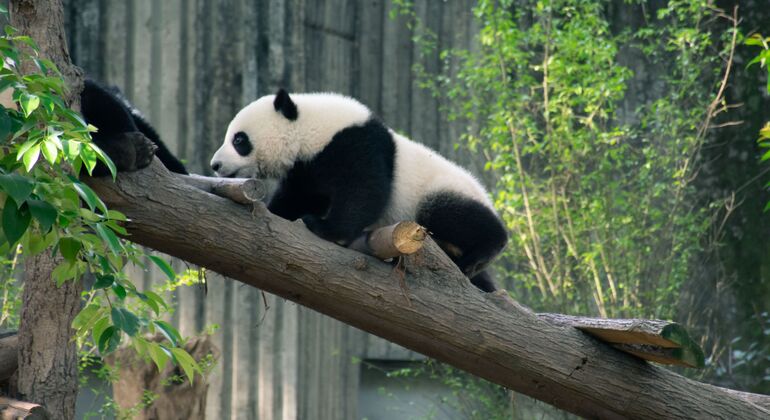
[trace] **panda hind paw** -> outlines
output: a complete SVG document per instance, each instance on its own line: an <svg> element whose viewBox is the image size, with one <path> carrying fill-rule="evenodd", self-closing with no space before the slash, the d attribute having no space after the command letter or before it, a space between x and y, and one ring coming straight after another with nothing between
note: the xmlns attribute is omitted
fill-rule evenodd
<svg viewBox="0 0 770 420"><path fill-rule="evenodd" d="M137 170L149 166L153 159L158 148L153 142L140 132L125 133L127 138L133 145L135 152L135 167L129 170Z"/></svg>

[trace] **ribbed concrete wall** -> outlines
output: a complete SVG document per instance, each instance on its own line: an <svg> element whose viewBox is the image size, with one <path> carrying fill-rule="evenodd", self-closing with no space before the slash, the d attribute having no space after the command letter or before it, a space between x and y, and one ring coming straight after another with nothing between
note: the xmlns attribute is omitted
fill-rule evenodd
<svg viewBox="0 0 770 420"><path fill-rule="evenodd" d="M68 0L66 8L72 58L92 77L118 86L158 130L166 143L184 159L192 173L208 173L208 161L222 140L226 125L239 108L258 97L284 86L294 91L336 91L359 98L396 130L406 133L457 160L466 156L454 149L461 127L448 124L431 95L418 87L410 68L421 58L402 19L389 19L390 1L214 0ZM178 291L173 322L188 336L213 323L221 327L213 337L223 356L209 381L208 419L355 419L360 370L351 358L410 359L415 354L282 299L266 295L269 307L266 311L260 291L211 274L206 295L195 287ZM439 36L440 48L469 46L474 32L469 0L439 1L417 0L416 11ZM145 288L163 279L162 273L136 273ZM436 58L421 63L431 71L440 65Z"/></svg>

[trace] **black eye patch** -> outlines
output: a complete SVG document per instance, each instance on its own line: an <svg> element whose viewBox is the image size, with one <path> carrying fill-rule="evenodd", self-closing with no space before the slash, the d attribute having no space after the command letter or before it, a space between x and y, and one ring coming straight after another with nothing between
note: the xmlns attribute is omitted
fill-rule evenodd
<svg viewBox="0 0 770 420"><path fill-rule="evenodd" d="M232 142L234 148L238 154L242 156L246 156L252 151L253 147L247 134L243 132L239 132L234 135Z"/></svg>

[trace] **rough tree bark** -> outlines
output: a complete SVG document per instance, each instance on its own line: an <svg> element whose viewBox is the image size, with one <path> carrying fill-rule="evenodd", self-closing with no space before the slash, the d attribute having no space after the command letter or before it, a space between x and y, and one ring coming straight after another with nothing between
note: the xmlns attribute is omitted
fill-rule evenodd
<svg viewBox="0 0 770 420"><path fill-rule="evenodd" d="M17 390L22 399L43 405L55 419L71 419L74 415L78 384L78 362L76 345L72 340L71 322L80 309L80 293L82 289L80 282L69 282L58 288L50 276L57 262L48 251L25 261L23 304L20 323L17 381ZM10 22L22 34L30 36L38 45L40 54L54 62L63 74L70 89L69 97L64 99L75 109L79 108L79 94L82 84L82 73L71 64L64 33L62 4L60 0L10 0ZM31 69L32 63L20 63L24 71Z"/></svg>
<svg viewBox="0 0 770 420"><path fill-rule="evenodd" d="M362 329L568 411L590 418L769 418L768 397L730 391L694 381L622 353L570 327L562 327L546 322L500 293L483 294L473 287L431 240L426 242L422 251L406 258L406 289L400 286L399 273L389 264L317 238L300 223L292 223L269 214L260 202L254 211L217 196L211 195L178 181L156 160L148 169L120 175L116 183L102 179L87 180L109 206L126 214L131 221L127 226L133 241L200 265L311 308Z"/></svg>

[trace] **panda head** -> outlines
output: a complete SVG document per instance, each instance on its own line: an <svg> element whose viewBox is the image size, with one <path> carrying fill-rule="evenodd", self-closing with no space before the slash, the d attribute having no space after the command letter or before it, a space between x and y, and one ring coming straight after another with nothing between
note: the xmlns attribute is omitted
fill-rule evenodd
<svg viewBox="0 0 770 420"><path fill-rule="evenodd" d="M223 143L211 159L211 167L219 177L241 177L280 178L288 172L298 160L310 159L322 150L331 140L335 133L351 125L365 122L370 117L370 111L354 99L332 93L290 94L281 88L275 95L267 95L251 103L238 112L228 126Z"/></svg>

